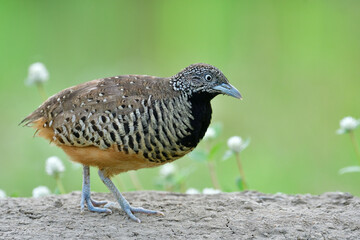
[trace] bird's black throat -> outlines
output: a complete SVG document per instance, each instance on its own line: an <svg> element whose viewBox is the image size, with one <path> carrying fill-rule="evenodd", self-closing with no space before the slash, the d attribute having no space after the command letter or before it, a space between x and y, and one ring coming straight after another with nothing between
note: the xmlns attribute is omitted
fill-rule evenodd
<svg viewBox="0 0 360 240"><path fill-rule="evenodd" d="M192 108L191 108L193 119L191 119L190 123L193 129L190 135L186 137L181 140L181 144L187 147L195 148L201 139L202 139L206 132L211 120L212 110L210 102L216 95L207 93L197 93L190 97L189 100L191 102Z"/></svg>

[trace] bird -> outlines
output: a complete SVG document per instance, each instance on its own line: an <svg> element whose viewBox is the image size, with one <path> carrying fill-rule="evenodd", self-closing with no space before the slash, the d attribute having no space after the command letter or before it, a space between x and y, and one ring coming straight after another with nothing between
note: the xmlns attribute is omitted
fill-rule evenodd
<svg viewBox="0 0 360 240"><path fill-rule="evenodd" d="M131 206L110 179L115 175L132 170L159 166L173 161L182 157L193 150L203 137L210 123L212 114L211 99L220 94L227 95L240 99L241 95L235 87L231 85L223 73L217 67L203 63L197 63L189 66L171 77L159 77L144 75L123 75L93 80L65 89L50 97L19 124L35 128L35 134L48 140L63 150L69 157L73 161L83 165L83 180L80 206L82 212L86 204L89 211L111 213L107 201L96 201L91 198L90 183L90 167L97 167L99 177L112 193L120 206L131 219L137 222L142 222L133 214L138 213L164 215L162 212Z"/></svg>

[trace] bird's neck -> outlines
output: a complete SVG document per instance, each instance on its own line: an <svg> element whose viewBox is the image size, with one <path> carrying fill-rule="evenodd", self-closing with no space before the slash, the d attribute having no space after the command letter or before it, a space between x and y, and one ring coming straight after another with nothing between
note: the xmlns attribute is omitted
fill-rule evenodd
<svg viewBox="0 0 360 240"><path fill-rule="evenodd" d="M214 96L204 93L206 94L198 94L191 96L189 96L189 100L191 104L191 114L193 117L190 122L193 129L192 134L188 136L182 140L182 144L189 147L196 147L199 142L203 137L209 125L211 120L212 110L210 102Z"/></svg>

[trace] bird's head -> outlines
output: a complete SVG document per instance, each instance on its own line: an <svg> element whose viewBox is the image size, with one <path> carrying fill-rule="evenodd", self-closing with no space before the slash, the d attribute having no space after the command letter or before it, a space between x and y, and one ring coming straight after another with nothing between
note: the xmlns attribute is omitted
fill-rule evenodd
<svg viewBox="0 0 360 240"><path fill-rule="evenodd" d="M213 97L219 94L225 94L237 98L242 99L241 95L237 89L231 85L227 79L221 71L217 68L213 66L208 64L199 63L197 64L193 64L187 67L177 74L171 78L171 83L174 90L180 91L184 91L190 95L197 94L202 94L204 93L212 97Z"/></svg>

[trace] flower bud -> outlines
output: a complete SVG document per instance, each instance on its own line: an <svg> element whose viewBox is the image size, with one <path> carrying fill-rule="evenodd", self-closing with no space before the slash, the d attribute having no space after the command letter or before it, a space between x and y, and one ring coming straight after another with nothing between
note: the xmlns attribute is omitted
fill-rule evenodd
<svg viewBox="0 0 360 240"><path fill-rule="evenodd" d="M200 193L197 189L193 188L189 188L188 190L187 188L186 194L200 194Z"/></svg>
<svg viewBox="0 0 360 240"><path fill-rule="evenodd" d="M163 165L160 170L160 175L164 177L167 177L175 173L176 169L176 168L175 164L171 163L166 163L168 164Z"/></svg>
<svg viewBox="0 0 360 240"><path fill-rule="evenodd" d="M204 194L209 194L209 195L213 194L217 194L221 193L221 190L210 188L204 188L202 192Z"/></svg>
<svg viewBox="0 0 360 240"><path fill-rule="evenodd" d="M7 197L5 191L4 191L0 189L0 199L5 198Z"/></svg>
<svg viewBox="0 0 360 240"><path fill-rule="evenodd" d="M210 127L209 127L205 133L205 134L203 138L203 140L207 141L208 140L212 140L216 138L216 132L214 128Z"/></svg>
<svg viewBox="0 0 360 240"><path fill-rule="evenodd" d="M45 186L39 186L34 189L33 188L32 195L35 198L37 198L49 195L51 194L50 190Z"/></svg>
<svg viewBox="0 0 360 240"><path fill-rule="evenodd" d="M65 168L62 162L59 157L53 156L51 157L49 157L46 161L45 169L47 174L51 176L54 176L61 173L65 171Z"/></svg>
<svg viewBox="0 0 360 240"><path fill-rule="evenodd" d="M30 86L31 85L38 83L42 83L47 81L49 79L49 75L48 71L43 63L37 62L32 64L31 64L28 71L28 76L26 80L26 84Z"/></svg>
<svg viewBox="0 0 360 240"><path fill-rule="evenodd" d="M349 116L340 120L340 129L337 130L337 133L340 134L347 133L345 132L351 131L358 127L360 124L360 120L356 120L355 118Z"/></svg>
<svg viewBox="0 0 360 240"><path fill-rule="evenodd" d="M230 138L229 138L227 142L228 146L230 149L231 150L235 152L240 152L242 150L242 146L243 142L242 138L238 136L234 136Z"/></svg>

